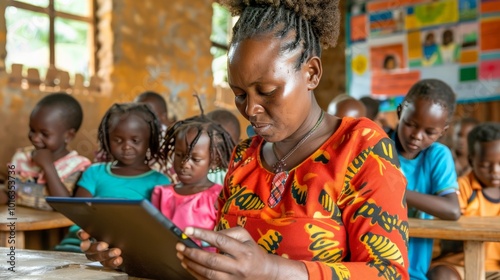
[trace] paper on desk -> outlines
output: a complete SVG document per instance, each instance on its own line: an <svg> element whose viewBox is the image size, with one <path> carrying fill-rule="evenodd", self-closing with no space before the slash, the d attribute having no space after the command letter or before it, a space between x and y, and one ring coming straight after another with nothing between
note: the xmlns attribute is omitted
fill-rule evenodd
<svg viewBox="0 0 500 280"><path fill-rule="evenodd" d="M103 268L103 266L100 262L96 261L97 262L86 263L85 265L90 267Z"/></svg>

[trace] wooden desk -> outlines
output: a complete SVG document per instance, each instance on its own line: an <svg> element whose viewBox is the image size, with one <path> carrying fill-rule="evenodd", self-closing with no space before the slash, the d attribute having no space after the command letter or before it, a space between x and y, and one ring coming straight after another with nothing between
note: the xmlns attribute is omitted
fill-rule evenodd
<svg viewBox="0 0 500 280"><path fill-rule="evenodd" d="M18 249L21 249L25 248L25 237L24 235L25 231L31 231L53 229L68 227L74 223L58 212L39 210L31 208L16 206L12 215L11 216L7 205L0 205L0 247L9 247L13 245ZM15 223L15 234L11 231L12 223ZM9 243L9 237L11 242L13 237L15 238L15 244Z"/></svg>
<svg viewBox="0 0 500 280"><path fill-rule="evenodd" d="M83 254L51 251L42 251L17 249L14 251L14 262L11 262L11 257L8 255L12 253L9 248L0 248L0 279L88 279L111 280L140 279L142 278L129 277L126 273L110 269L104 268L86 259Z"/></svg>
<svg viewBox="0 0 500 280"><path fill-rule="evenodd" d="M485 279L485 275L484 260L485 262L484 241L500 242L500 217L462 217L457 221L411 219L409 219L409 233L410 237L430 238L454 240L464 240L465 270L465 280Z"/></svg>

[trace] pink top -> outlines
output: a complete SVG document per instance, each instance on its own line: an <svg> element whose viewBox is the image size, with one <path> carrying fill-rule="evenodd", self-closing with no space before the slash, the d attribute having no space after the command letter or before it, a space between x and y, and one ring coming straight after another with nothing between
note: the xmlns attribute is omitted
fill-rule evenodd
<svg viewBox="0 0 500 280"><path fill-rule="evenodd" d="M216 203L219 195L222 189L222 185L216 184L202 192L190 195L182 195L175 192L174 184L173 185L158 186L154 188L151 199L152 204L157 208L168 218L182 230L183 230L188 226L193 226L213 230L215 226L216 216L217 216Z"/></svg>

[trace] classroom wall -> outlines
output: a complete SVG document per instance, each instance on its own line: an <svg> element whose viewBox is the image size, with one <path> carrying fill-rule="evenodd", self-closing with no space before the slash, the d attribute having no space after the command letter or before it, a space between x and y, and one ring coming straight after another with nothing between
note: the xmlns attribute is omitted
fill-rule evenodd
<svg viewBox="0 0 500 280"><path fill-rule="evenodd" d="M329 104L334 97L340 94L346 93L345 60L345 46L346 42L345 37L345 13L344 9L345 1L339 1L342 17L340 28L340 32L337 44L334 48L329 48L322 51L322 57L323 75L319 85L315 91L316 98L320 106L325 110L327 110Z"/></svg>
<svg viewBox="0 0 500 280"><path fill-rule="evenodd" d="M340 1L342 16L341 26L339 39L336 47L324 50L322 55L323 69L324 73L321 81L315 92L316 97L321 107L326 110L331 100L339 94L346 92L346 68L345 49L346 45L345 22L345 1ZM482 122L487 121L496 121L500 122L500 101L493 101L489 102L480 102L456 105L455 119L466 117L472 117L477 119ZM389 125L393 127L397 125L398 120L396 111L383 113L382 117L386 119Z"/></svg>
<svg viewBox="0 0 500 280"><path fill-rule="evenodd" d="M205 110L210 110L214 108L213 102L206 102L214 99L214 90L212 84L210 41L212 10L211 1L199 0L143 0L139 1L131 0L114 1L110 0L98 0L99 33L98 44L102 46L98 56L102 66L97 74L101 81L101 92L90 89L76 90L72 93L81 103L85 113L83 125L76 138L69 146L92 159L96 146L97 128L101 118L109 106L115 102L131 101L138 93L147 90L158 91L167 98L171 113L181 117L193 115L199 112L192 94L198 92L205 104ZM22 86L9 84L10 65L4 66L6 37L5 18L0 16L0 165L5 166L17 147L29 145L28 135L28 120L31 110L39 99L58 88L42 89L37 85L27 89L25 80ZM5 14L6 1L0 1L0 15ZM5 173L5 168L0 168L0 175Z"/></svg>

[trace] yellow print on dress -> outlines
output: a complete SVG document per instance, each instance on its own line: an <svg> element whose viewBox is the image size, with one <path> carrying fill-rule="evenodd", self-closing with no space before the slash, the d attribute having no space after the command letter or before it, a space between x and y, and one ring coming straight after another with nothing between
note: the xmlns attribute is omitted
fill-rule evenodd
<svg viewBox="0 0 500 280"><path fill-rule="evenodd" d="M230 228L229 222L222 216L220 217L222 218L220 218L216 228L217 232L218 231Z"/></svg>
<svg viewBox="0 0 500 280"><path fill-rule="evenodd" d="M371 225L377 224L385 230L385 231L390 232L395 229L399 232L399 233L407 245L408 239L408 230L409 226L407 221L402 220L396 215L391 215L387 212L381 210L383 209L371 201L367 201L361 205L353 216L352 221L356 220L356 218L360 216L366 218L371 219Z"/></svg>
<svg viewBox="0 0 500 280"><path fill-rule="evenodd" d="M330 155L328 151L324 150L319 150L313 154L314 163L315 162L320 162L324 164L328 164L330 160Z"/></svg>
<svg viewBox="0 0 500 280"><path fill-rule="evenodd" d="M259 229L259 232L261 236L258 241L258 245L264 249L269 253L273 254L277 254L277 248L278 250L280 244L283 239L283 237L278 231L274 230L268 230L263 236Z"/></svg>
<svg viewBox="0 0 500 280"><path fill-rule="evenodd" d="M394 262L404 266L404 260L400 250L390 239L384 236L375 234L369 232L361 237L360 240L365 246L367 248L372 260L367 263L370 267L376 268L379 272L379 276L384 276L385 279L402 279L402 277L396 269L390 262Z"/></svg>
<svg viewBox="0 0 500 280"><path fill-rule="evenodd" d="M372 146L363 151L355 158L354 158L352 162L348 165L347 170L345 175L344 188L348 187L348 185L350 182L359 171L370 154L372 150Z"/></svg>
<svg viewBox="0 0 500 280"><path fill-rule="evenodd" d="M398 169L400 168L399 158L398 158L394 143L391 139L385 138L377 143L373 148L371 155L379 164L379 171L382 176L383 174L383 170L387 168L384 163L383 164L381 158L386 162L390 163L392 166Z"/></svg>
<svg viewBox="0 0 500 280"><path fill-rule="evenodd" d="M313 255L312 261L318 261L328 263L334 263L339 261L342 257L343 251L337 247L341 244L334 238L334 233L318 226L309 223L304 226L306 231L309 235L311 242L308 249Z"/></svg>
<svg viewBox="0 0 500 280"><path fill-rule="evenodd" d="M238 216L237 220L237 224L236 225L240 227L245 227L247 221L247 217L245 216Z"/></svg>
<svg viewBox="0 0 500 280"><path fill-rule="evenodd" d="M346 204L344 203L353 204L363 199L362 196L358 195L358 192L363 189L366 185L366 183L361 185L357 190L354 185L351 184L351 181L359 171L368 157L371 152L372 148L371 146L363 151L348 165L344 180L344 186L340 195L341 199L338 204Z"/></svg>
<svg viewBox="0 0 500 280"><path fill-rule="evenodd" d="M263 209L265 205L262 201L259 196L252 192L248 191L246 187L242 187L235 193L230 196L226 202L223 208L223 213L227 213L232 203L240 209L238 210L258 210Z"/></svg>
<svg viewBox="0 0 500 280"><path fill-rule="evenodd" d="M344 224L343 223L341 217L341 212L340 210L329 194L323 189L320 193L319 199L318 199L320 204L322 205L323 209L331 213L331 219L335 221L340 225Z"/></svg>
<svg viewBox="0 0 500 280"><path fill-rule="evenodd" d="M249 138L245 140L239 143L240 144L236 146L235 151L235 155L233 163L235 167L239 163L245 155L246 150L249 148L252 141L252 138Z"/></svg>
<svg viewBox="0 0 500 280"><path fill-rule="evenodd" d="M229 177L228 183L228 187L230 196L237 192L241 189L241 185L239 184L234 184L234 175L233 175ZM222 195L225 192L221 192Z"/></svg>
<svg viewBox="0 0 500 280"><path fill-rule="evenodd" d="M307 185L301 185L295 180L294 180L291 187L291 193L293 198L298 205L304 205L306 204L307 196Z"/></svg>
<svg viewBox="0 0 500 280"><path fill-rule="evenodd" d="M350 272L346 266L340 263L336 263L330 264L327 263L326 265L328 265L333 271L332 279L335 280L347 280L351 279L351 277Z"/></svg>

